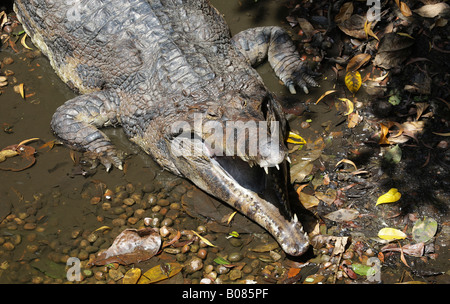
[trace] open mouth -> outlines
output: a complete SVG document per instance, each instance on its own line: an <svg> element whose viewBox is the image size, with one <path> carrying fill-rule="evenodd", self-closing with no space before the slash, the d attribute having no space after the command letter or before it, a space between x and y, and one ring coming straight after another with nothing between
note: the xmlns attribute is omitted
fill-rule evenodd
<svg viewBox="0 0 450 304"><path fill-rule="evenodd" d="M242 187L253 192L259 197L277 207L288 222L293 217L289 205L287 189L288 177L287 162L286 160L274 167L261 167L258 165L254 165L241 159L240 157L226 156L214 156L212 157L223 170Z"/></svg>

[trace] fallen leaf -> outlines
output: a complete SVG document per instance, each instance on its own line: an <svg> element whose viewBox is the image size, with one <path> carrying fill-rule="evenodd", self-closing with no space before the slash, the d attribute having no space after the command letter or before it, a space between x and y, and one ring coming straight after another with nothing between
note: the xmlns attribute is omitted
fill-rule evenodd
<svg viewBox="0 0 450 304"><path fill-rule="evenodd" d="M108 226L102 226L100 227L93 231L93 232L106 230L110 230L112 228Z"/></svg>
<svg viewBox="0 0 450 304"><path fill-rule="evenodd" d="M320 100L321 100L328 95L333 93L337 91L338 90L329 90L327 91L321 95L317 101L316 100L315 104L318 104Z"/></svg>
<svg viewBox="0 0 450 304"><path fill-rule="evenodd" d="M25 33L21 39L21 43L26 49L33 50L33 49L29 47L26 43L27 34Z"/></svg>
<svg viewBox="0 0 450 304"><path fill-rule="evenodd" d="M227 221L227 225L231 222L234 216L236 215L237 211L235 211L228 217Z"/></svg>
<svg viewBox="0 0 450 304"><path fill-rule="evenodd" d="M203 242L212 247L218 247L213 244L207 239L199 234L193 230L191 230L194 234L198 236Z"/></svg>
<svg viewBox="0 0 450 304"><path fill-rule="evenodd" d="M361 120L362 119L357 110L356 112L352 113L349 114L347 120L348 120L347 127L351 129L357 126Z"/></svg>
<svg viewBox="0 0 450 304"><path fill-rule="evenodd" d="M312 195L307 194L302 192L299 193L299 199L302 205L307 209L317 206L318 206L319 202L319 199Z"/></svg>
<svg viewBox="0 0 450 304"><path fill-rule="evenodd" d="M137 283L140 284L148 284L158 282L169 278L174 276L179 273L182 269L183 267L181 264L177 263L166 263L166 267L161 267L161 265L158 265L150 269L144 273L143 273L141 277Z"/></svg>
<svg viewBox="0 0 450 304"><path fill-rule="evenodd" d="M397 244L388 244L385 246L381 248L381 252L402 252L402 250L404 254L410 255L415 257L419 257L423 256L424 252L424 247L425 247L423 242L419 242L421 243L411 244L407 244L403 246L397 246Z"/></svg>
<svg viewBox="0 0 450 304"><path fill-rule="evenodd" d="M132 268L126 272L122 280L122 283L125 284L136 284L141 276L141 269L137 268Z"/></svg>
<svg viewBox="0 0 450 304"><path fill-rule="evenodd" d="M397 1L395 1L401 12L405 17L409 17L412 16L412 13L410 9L407 4L401 1L395 0Z"/></svg>
<svg viewBox="0 0 450 304"><path fill-rule="evenodd" d="M340 209L333 212L324 215L324 217L330 220L338 222L350 221L353 220L359 216L359 212L357 210L353 209Z"/></svg>
<svg viewBox="0 0 450 304"><path fill-rule="evenodd" d="M427 4L413 11L422 17L429 18L434 18L438 16L444 16L449 14L450 12L450 7L447 3L442 2L438 3L432 4Z"/></svg>
<svg viewBox="0 0 450 304"><path fill-rule="evenodd" d="M352 2L350 1L351 2L347 2L342 5L338 13L335 17L334 20L336 24L341 23L345 21L351 17L353 13L354 7Z"/></svg>
<svg viewBox="0 0 450 304"><path fill-rule="evenodd" d="M417 242L421 242L425 243L432 239L436 233L437 231L437 227L438 227L437 223L434 219L425 217L423 220L417 220L413 227L412 232L413 239Z"/></svg>
<svg viewBox="0 0 450 304"><path fill-rule="evenodd" d="M91 263L93 265L104 265L115 262L121 264L127 265L136 263L147 260L154 256L158 252L161 245L161 238L158 232L152 228L144 228L139 230L133 229L126 229L119 234L115 239L112 245L104 251L100 252L97 256Z"/></svg>
<svg viewBox="0 0 450 304"><path fill-rule="evenodd" d="M318 284L323 281L324 281L325 277L323 275L319 274L315 274L311 275L308 275L310 276L306 277L303 283L304 284Z"/></svg>
<svg viewBox="0 0 450 304"><path fill-rule="evenodd" d="M373 275L375 274L375 270L370 266L365 265L357 263L353 263L351 266L353 271L357 274L363 276L368 276Z"/></svg>
<svg viewBox="0 0 450 304"><path fill-rule="evenodd" d="M307 143L305 139L304 139L299 135L291 131L290 130L289 135L287 141L288 143L292 143L298 145L305 145Z"/></svg>
<svg viewBox="0 0 450 304"><path fill-rule="evenodd" d="M389 140L387 139L387 135L389 132L389 128L383 124L381 122L380 125L380 129L381 133L379 141L379 145L390 144Z"/></svg>
<svg viewBox="0 0 450 304"><path fill-rule="evenodd" d="M297 163L290 168L290 172L291 180L294 182L298 182L298 183L302 182L305 178L307 176L312 172L313 168L313 166L312 161L308 160L304 160L306 161L301 161Z"/></svg>
<svg viewBox="0 0 450 304"><path fill-rule="evenodd" d="M345 83L350 92L352 92L354 96L359 89L361 87L362 81L360 73L357 71L351 71L353 72L348 72L345 77Z"/></svg>
<svg viewBox="0 0 450 304"><path fill-rule="evenodd" d="M377 200L376 206L380 204L396 202L397 201L401 198L401 193L395 188L391 188L388 192L380 196Z"/></svg>
<svg viewBox="0 0 450 304"><path fill-rule="evenodd" d="M25 84L21 83L18 85L14 86L14 91L19 94L20 94L23 99L25 98L24 89L24 85Z"/></svg>
<svg viewBox="0 0 450 304"><path fill-rule="evenodd" d="M328 188L330 189L327 189L326 193L323 193L316 191L315 194L316 197L324 202L328 205L330 206L334 201L335 200L337 195L337 191L334 189Z"/></svg>
<svg viewBox="0 0 450 304"><path fill-rule="evenodd" d="M346 68L346 72L350 72L358 70L360 68L369 61L370 61L371 57L371 55L362 53L355 56L349 61Z"/></svg>
<svg viewBox="0 0 450 304"><path fill-rule="evenodd" d="M398 144L394 146L387 149L384 154L383 157L386 161L393 164L397 164L400 163L402 156L402 151L399 145ZM392 142L393 138L392 140L391 138L391 144Z"/></svg>
<svg viewBox="0 0 450 304"><path fill-rule="evenodd" d="M379 41L380 41L379 39L374 33L372 29L372 22L368 22L368 20L366 20L364 26L364 30L366 34L366 38L368 38L368 36L370 36L374 38Z"/></svg>
<svg viewBox="0 0 450 304"><path fill-rule="evenodd" d="M353 102L346 98L340 98L338 99L342 101L346 104L347 110L346 114L345 112L344 115L345 116L346 116L352 113L354 109L354 107Z"/></svg>
<svg viewBox="0 0 450 304"><path fill-rule="evenodd" d="M382 228L378 233L378 237L382 239L390 241L393 240L397 240L404 239L408 236L405 233L397 229L393 228Z"/></svg>
<svg viewBox="0 0 450 304"><path fill-rule="evenodd" d="M213 260L213 261L218 264L221 265L230 265L231 263L227 260L221 257L218 257Z"/></svg>
<svg viewBox="0 0 450 304"><path fill-rule="evenodd" d="M15 156L19 154L17 151L9 149L4 150L0 151L0 162L2 162L6 160L8 158Z"/></svg>
<svg viewBox="0 0 450 304"><path fill-rule="evenodd" d="M343 159L341 160L334 166L337 167L342 163L346 163L351 165L356 169L354 170L358 170L356 164L352 161L348 159Z"/></svg>

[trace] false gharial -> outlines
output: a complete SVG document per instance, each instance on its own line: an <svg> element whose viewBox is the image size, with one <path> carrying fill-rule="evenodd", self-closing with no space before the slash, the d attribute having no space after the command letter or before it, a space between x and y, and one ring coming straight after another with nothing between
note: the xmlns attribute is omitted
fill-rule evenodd
<svg viewBox="0 0 450 304"><path fill-rule="evenodd" d="M60 106L53 115L51 127L57 137L71 148L92 153L108 170L113 167L122 169L123 155L99 129L108 126L121 126L129 139L140 147L164 169L190 180L201 189L231 206L266 229L278 242L286 253L295 256L303 254L309 246L308 236L288 200L289 158L285 143L287 124L282 108L275 95L268 90L254 67L267 59L276 74L292 94L298 87L307 93L309 87L317 86L313 74L302 61L290 36L281 27L269 26L249 29L232 36L223 16L206 0L15 0L14 9L21 23L33 42L48 58L52 66L61 79L79 95ZM231 128L232 132L225 137L222 133Z"/></svg>

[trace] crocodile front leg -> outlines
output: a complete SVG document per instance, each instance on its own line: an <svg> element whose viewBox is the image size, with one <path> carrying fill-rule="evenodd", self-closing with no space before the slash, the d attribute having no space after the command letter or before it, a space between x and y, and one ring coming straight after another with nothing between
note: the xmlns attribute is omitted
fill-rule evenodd
<svg viewBox="0 0 450 304"><path fill-rule="evenodd" d="M307 95L308 91L308 86L317 87L317 82L311 77L319 75L310 71L303 63L290 36L282 28L274 26L260 27L245 30L237 34L232 38L235 45L253 66L257 65L267 58L275 73L290 91L292 94L296 94L295 85L298 85Z"/></svg>
<svg viewBox="0 0 450 304"><path fill-rule="evenodd" d="M69 146L74 149L88 151L94 154L106 168L108 172L112 165L122 170L122 157L115 148L108 137L102 132L98 128L106 126L115 126L119 124L117 117L117 112L119 105L119 98L115 93L105 90L79 96L69 100L59 107L53 116L51 123L51 127L56 135L61 139Z"/></svg>

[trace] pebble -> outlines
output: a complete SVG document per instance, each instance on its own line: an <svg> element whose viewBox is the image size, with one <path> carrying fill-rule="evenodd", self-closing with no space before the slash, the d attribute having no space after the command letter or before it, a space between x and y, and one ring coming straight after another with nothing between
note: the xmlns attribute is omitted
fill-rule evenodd
<svg viewBox="0 0 450 304"><path fill-rule="evenodd" d="M237 262L241 260L242 260L243 257L241 253L239 252L233 252L231 253L230 253L228 257L228 261L233 262Z"/></svg>
<svg viewBox="0 0 450 304"><path fill-rule="evenodd" d="M117 281L123 277L124 275L120 270L116 269L110 269L108 273L108 275L112 280Z"/></svg>
<svg viewBox="0 0 450 304"><path fill-rule="evenodd" d="M130 197L131 198L125 198L123 201L123 203L129 206L131 206L135 204L136 203L135 199L134 199Z"/></svg>
<svg viewBox="0 0 450 304"><path fill-rule="evenodd" d="M159 199L157 203L158 205L162 207L169 206L170 204L170 202L166 199Z"/></svg>
<svg viewBox="0 0 450 304"><path fill-rule="evenodd" d="M229 276L230 280L234 281L242 277L242 273L241 270L237 269L232 269L229 274Z"/></svg>
<svg viewBox="0 0 450 304"><path fill-rule="evenodd" d="M237 238L232 237L232 238L229 239L230 244L234 247L240 247L243 243L241 242L243 241Z"/></svg>
<svg viewBox="0 0 450 304"><path fill-rule="evenodd" d="M190 274L200 270L203 268L203 264L202 260L198 257L192 257L186 264L186 269L185 267L186 273Z"/></svg>
<svg viewBox="0 0 450 304"><path fill-rule="evenodd" d="M14 243L12 243L8 241L9 242L6 242L2 245L4 249L9 250L7 251L11 251L14 250L15 246L12 244Z"/></svg>
<svg viewBox="0 0 450 304"><path fill-rule="evenodd" d="M202 248L203 249L201 249L197 252L197 256L203 260L206 258L207 254L207 250Z"/></svg>

